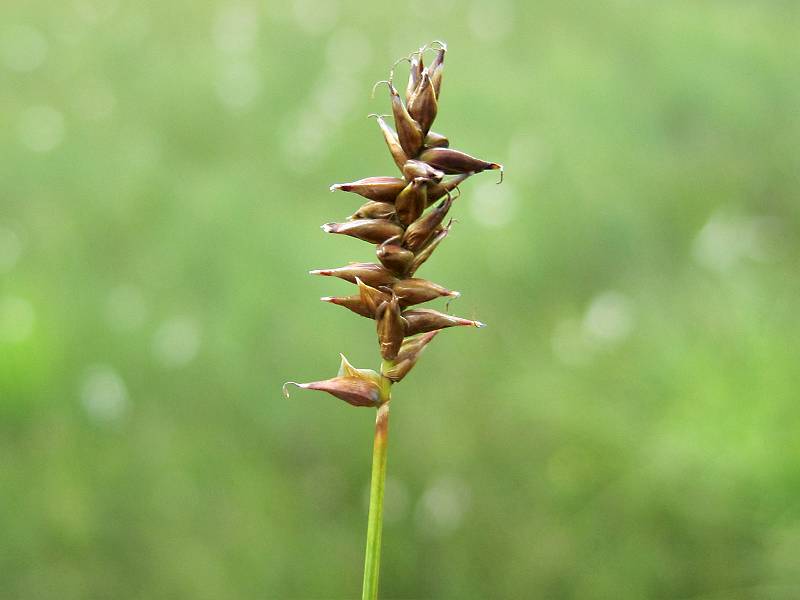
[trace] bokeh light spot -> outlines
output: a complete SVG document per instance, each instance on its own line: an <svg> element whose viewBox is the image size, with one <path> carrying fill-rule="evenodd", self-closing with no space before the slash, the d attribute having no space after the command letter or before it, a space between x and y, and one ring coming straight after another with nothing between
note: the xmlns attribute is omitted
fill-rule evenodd
<svg viewBox="0 0 800 600"><path fill-rule="evenodd" d="M35 312L33 307L30 302L22 298L13 296L8 296L0 299L0 341L12 343L17 343L25 341L32 334L35 322Z"/></svg>
<svg viewBox="0 0 800 600"><path fill-rule="evenodd" d="M128 332L138 329L144 324L147 314L147 309L144 297L140 289L130 285L121 285L111 290L108 296L106 307L106 316L108 324L112 329L122 332Z"/></svg>
<svg viewBox="0 0 800 600"><path fill-rule="evenodd" d="M465 192L465 199L469 204L472 215L479 223L488 227L502 227L508 225L515 215L517 208L517 198L512 185L506 182L500 185L493 182L484 181L476 184L473 190Z"/></svg>
<svg viewBox="0 0 800 600"><path fill-rule="evenodd" d="M192 318L188 316L178 316L165 321L156 332L153 343L153 353L159 364L167 368L176 368L184 366L191 362L196 356L199 350L201 341L199 324Z"/></svg>
<svg viewBox="0 0 800 600"><path fill-rule="evenodd" d="M339 11L339 4L337 0L293 0L292 6L294 18L297 25L303 32L310 34L315 35L324 33L334 28L337 22Z"/></svg>
<svg viewBox="0 0 800 600"><path fill-rule="evenodd" d="M4 273L8 272L15 267L21 256L22 252L22 244L20 239L15 231L5 226L0 225L0 273Z"/></svg>
<svg viewBox="0 0 800 600"><path fill-rule="evenodd" d="M127 411L129 403L128 393L125 383L117 372L112 367L105 365L95 365L87 369L81 385L80 395L81 403L89 418L96 422L103 424L119 421Z"/></svg>
<svg viewBox="0 0 800 600"><path fill-rule="evenodd" d="M260 92L262 83L260 74L252 64L244 61L236 60L225 64L218 74L215 85L218 98L229 109L235 111L242 110L252 104Z"/></svg>
<svg viewBox="0 0 800 600"><path fill-rule="evenodd" d="M33 151L42 153L50 151L60 144L64 136L64 119L60 112L49 106L35 106L27 109L21 114L18 124L18 132L19 138L23 145Z"/></svg>
<svg viewBox="0 0 800 600"><path fill-rule="evenodd" d="M445 537L455 532L461 525L471 499L470 490L463 481L452 476L444 476L435 482L423 492L417 506L415 516L419 532L426 536L438 538Z"/></svg>
<svg viewBox="0 0 800 600"><path fill-rule="evenodd" d="M7 28L0 33L0 58L5 66L14 71L21 72L29 72L35 70L44 63L48 50L47 40L41 32L29 26L16 25Z"/></svg>
<svg viewBox="0 0 800 600"><path fill-rule="evenodd" d="M469 10L468 21L470 30L474 37L485 42L498 42L508 37L513 28L514 13L512 4L505 0L496 0L492 2L487 2L480 0L475 0Z"/></svg>
<svg viewBox="0 0 800 600"><path fill-rule="evenodd" d="M212 34L215 47L221 52L230 55L240 55L248 53L254 48L258 38L259 25L257 8L253 3L231 3L220 8L214 21Z"/></svg>
<svg viewBox="0 0 800 600"><path fill-rule="evenodd" d="M585 313L582 326L585 333L590 340L600 342L614 342L622 340L629 335L633 325L633 314L631 302L625 295L614 291L607 291L596 296L591 302Z"/></svg>

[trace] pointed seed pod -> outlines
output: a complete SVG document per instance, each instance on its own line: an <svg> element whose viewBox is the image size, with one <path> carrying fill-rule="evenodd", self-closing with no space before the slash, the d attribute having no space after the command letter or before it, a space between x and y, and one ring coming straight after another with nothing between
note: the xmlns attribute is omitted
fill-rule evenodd
<svg viewBox="0 0 800 600"><path fill-rule="evenodd" d="M396 358L403 340L406 327L406 323L402 316L398 299L393 296L390 301L384 302L379 306L376 312L377 331L378 335L381 355L384 360L392 360Z"/></svg>
<svg viewBox="0 0 800 600"><path fill-rule="evenodd" d="M441 297L447 297L456 298L460 296L459 292L454 291L447 289L442 286L424 279L416 278L408 278L396 282L392 287L392 291L398 298L402 307L405 307L426 302Z"/></svg>
<svg viewBox="0 0 800 600"><path fill-rule="evenodd" d="M376 244L381 243L395 236L403 234L404 229L397 224L384 219L358 219L341 223L327 223L320 227L327 233L334 233L346 235L365 241Z"/></svg>
<svg viewBox="0 0 800 600"><path fill-rule="evenodd" d="M422 178L414 178L397 197L395 201L396 214L399 221L405 225L409 225L419 218L427 205L427 191L426 180Z"/></svg>
<svg viewBox="0 0 800 600"><path fill-rule="evenodd" d="M409 336L455 326L467 326L482 327L486 325L478 321L470 320L445 314L432 309L411 309L403 312L402 314L406 321L406 326L405 335Z"/></svg>
<svg viewBox="0 0 800 600"><path fill-rule="evenodd" d="M407 103L410 100L421 81L424 68L423 61L423 48L419 51L411 54L409 58L410 68L408 81L405 94Z"/></svg>
<svg viewBox="0 0 800 600"><path fill-rule="evenodd" d="M370 200L382 202L387 202L392 203L399 192L406 186L407 182L401 178L387 177L382 176L380 177L369 177L354 182L341 184L335 184L330 187L331 191L341 190L356 193Z"/></svg>
<svg viewBox="0 0 800 600"><path fill-rule="evenodd" d="M423 151L419 159L444 172L449 174L453 174L473 172L481 172L485 170L496 169L502 170L502 165L478 159L460 151L448 148L430 148Z"/></svg>
<svg viewBox="0 0 800 600"><path fill-rule="evenodd" d="M360 377L343 376L325 380L306 383L288 382L283 386L284 396L289 397L287 386L291 384L304 389L324 391L354 406L374 407L379 405L381 395L380 388L376 383Z"/></svg>
<svg viewBox="0 0 800 600"><path fill-rule="evenodd" d="M392 219L395 214L395 207L392 203L383 202L369 201L364 204L354 213L347 220L366 219Z"/></svg>
<svg viewBox="0 0 800 600"><path fill-rule="evenodd" d="M445 237L449 234L450 226L444 227L435 232L431 239L425 246L423 249L416 253L408 269L408 274L413 275L418 269L431 255Z"/></svg>
<svg viewBox="0 0 800 600"><path fill-rule="evenodd" d="M374 311L371 311L363 302L360 295L349 295L351 296L337 297L324 297L320 298L321 301L337 305L342 306L361 316L372 319L374 318Z"/></svg>
<svg viewBox="0 0 800 600"><path fill-rule="evenodd" d="M406 155L410 157L417 155L422 146L424 136L419 125L409 114L392 83L387 81L391 97L392 111L395 122L395 126L399 141Z"/></svg>
<svg viewBox="0 0 800 600"><path fill-rule="evenodd" d="M399 242L401 238L397 238L388 240L376 248L376 255L383 265L388 269L400 275L404 274L408 269L415 257L414 253L402 247Z"/></svg>
<svg viewBox="0 0 800 600"><path fill-rule="evenodd" d="M385 121L382 115L372 114L371 117L375 117L384 136L385 141L395 163L401 170L408 157L400 144L397 134Z"/></svg>
<svg viewBox="0 0 800 600"><path fill-rule="evenodd" d="M391 300L391 295L366 284L360 279L360 278L356 278L356 283L359 288L359 296L362 302L373 315L375 315L379 306L382 304Z"/></svg>
<svg viewBox="0 0 800 600"><path fill-rule="evenodd" d="M415 337L405 339L401 347L393 366L382 372L383 375L394 382L398 382L403 379L414 366L425 348L439 332L439 330L435 330Z"/></svg>
<svg viewBox="0 0 800 600"><path fill-rule="evenodd" d="M458 187L462 182L474 173L463 173L455 176L448 180L438 184L434 183L428 185L428 207L436 201L443 197Z"/></svg>
<svg viewBox="0 0 800 600"><path fill-rule="evenodd" d="M381 380L380 381L381 375L372 369L359 369L353 366L344 355L345 354L340 353L341 362L337 377L355 377L370 381L380 386Z"/></svg>
<svg viewBox="0 0 800 600"><path fill-rule="evenodd" d="M447 49L447 45L440 41L440 48L435 58L427 69L437 101L439 99L444 65L444 60Z"/></svg>
<svg viewBox="0 0 800 600"><path fill-rule="evenodd" d="M409 181L416 178L423 178L432 182L439 183L444 178L444 173L441 171L432 167L426 163L421 161L412 159L407 161L403 165L402 169L404 177Z"/></svg>
<svg viewBox="0 0 800 600"><path fill-rule="evenodd" d="M449 147L449 140L445 135L440 134L429 130L424 140L424 145L426 148L439 147Z"/></svg>
<svg viewBox="0 0 800 600"><path fill-rule="evenodd" d="M363 282L374 287L386 286L391 285L397 281L397 277L390 271L381 265L370 263L352 263L346 266L330 269L319 269L310 271L309 274L337 277L355 284L356 278L360 278Z"/></svg>
<svg viewBox="0 0 800 600"><path fill-rule="evenodd" d="M419 124L423 134L427 134L436 117L438 110L438 105L436 95L427 70L423 72L422 79L417 89L412 97L408 102L408 111L411 117Z"/></svg>
<svg viewBox="0 0 800 600"><path fill-rule="evenodd" d="M403 237L403 245L411 251L416 252L423 248L427 242L431 239L452 205L452 197L449 196L433 209L415 221L407 228Z"/></svg>

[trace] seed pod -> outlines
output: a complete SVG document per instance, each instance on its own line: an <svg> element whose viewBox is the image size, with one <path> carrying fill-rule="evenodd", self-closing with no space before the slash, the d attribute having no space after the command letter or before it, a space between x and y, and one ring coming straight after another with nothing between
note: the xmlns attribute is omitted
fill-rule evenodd
<svg viewBox="0 0 800 600"><path fill-rule="evenodd" d="M359 288L359 296L362 302L373 315L375 315L379 306L384 303L391 300L391 295L379 290L364 283L360 278L356 278L356 283Z"/></svg>
<svg viewBox="0 0 800 600"><path fill-rule="evenodd" d="M364 219L392 219L395 214L395 207L393 204L384 202L369 201L364 204L354 213L348 218L349 220Z"/></svg>
<svg viewBox="0 0 800 600"><path fill-rule="evenodd" d="M419 333L423 333L455 326L467 326L482 327L486 325L480 322L448 315L432 309L411 309L403 312L402 315L406 321L406 326L405 335L410 336Z"/></svg>
<svg viewBox="0 0 800 600"><path fill-rule="evenodd" d="M427 70L430 78L435 95L438 101L440 93L444 64L444 60L447 49L446 44L440 43L440 48L435 58Z"/></svg>
<svg viewBox="0 0 800 600"><path fill-rule="evenodd" d="M371 381L380 386L380 374L371 369L359 369L353 366L341 352L340 354L341 362L337 377L355 377Z"/></svg>
<svg viewBox="0 0 800 600"><path fill-rule="evenodd" d="M392 360L396 358L404 337L404 333L406 325L401 313L398 299L393 296L390 301L384 302L378 307L376 314L377 330L382 358L386 360Z"/></svg>
<svg viewBox="0 0 800 600"><path fill-rule="evenodd" d="M384 136L385 141L396 164L401 170L408 157L400 144L397 134L385 121L382 115L369 115L376 117L378 123Z"/></svg>
<svg viewBox="0 0 800 600"><path fill-rule="evenodd" d="M424 69L423 62L423 54L422 49L420 51L413 53L409 58L410 68L408 81L405 94L407 103L410 100L418 86L422 78L422 74Z"/></svg>
<svg viewBox="0 0 800 600"><path fill-rule="evenodd" d="M414 253L404 248L399 244L400 238L396 238L398 243L392 243L393 240L388 240L376 248L376 254L378 258L385 267L398 274L404 274L408 269L415 257Z"/></svg>
<svg viewBox="0 0 800 600"><path fill-rule="evenodd" d="M423 135L427 133L435 119L438 111L438 106L435 92L428 74L427 70L423 72L422 79L417 89L408 103L408 111L411 117L420 124Z"/></svg>
<svg viewBox="0 0 800 600"><path fill-rule="evenodd" d="M401 347L393 366L381 373L395 383L401 381L415 365L419 357L425 348L440 331L436 330L414 337L405 339Z"/></svg>
<svg viewBox="0 0 800 600"><path fill-rule="evenodd" d="M408 274L413 275L417 270L431 255L445 237L449 234L450 226L447 226L436 231L427 245L415 255L408 269Z"/></svg>
<svg viewBox="0 0 800 600"><path fill-rule="evenodd" d="M392 286L392 290L399 299L401 306L405 307L426 302L441 297L450 297L455 298L460 296L459 292L446 289L442 286L424 279L416 278L401 279Z"/></svg>
<svg viewBox="0 0 800 600"><path fill-rule="evenodd" d="M386 202L392 203L397 195L408 183L404 180L399 178L383 177L369 177L354 182L341 184L335 184L330 187L331 191L339 190L344 191L353 192L373 201Z"/></svg>
<svg viewBox="0 0 800 600"><path fill-rule="evenodd" d="M403 149L407 156L416 156L422 146L424 135L418 123L411 117L391 82L387 82L388 84L391 98L392 110L399 141Z"/></svg>
<svg viewBox="0 0 800 600"><path fill-rule="evenodd" d="M406 188L398 195L395 202L396 214L399 221L404 225L408 225L415 221L423 212L427 204L427 190L426 181L421 178L416 178L408 184Z"/></svg>
<svg viewBox="0 0 800 600"><path fill-rule="evenodd" d="M352 263L346 266L332 269L323 269L313 270L309 272L311 274L337 277L355 284L357 278L361 279L365 283L374 287L389 286L397 281L397 277L387 269L381 265L370 263Z"/></svg>
<svg viewBox="0 0 800 600"><path fill-rule="evenodd" d="M453 174L473 172L479 172L491 169L498 169L502 170L502 165L478 159L460 151L448 148L430 148L423 151L419 159L448 174Z"/></svg>
<svg viewBox="0 0 800 600"><path fill-rule="evenodd" d="M325 380L306 383L288 382L283 386L284 396L289 397L287 386L291 384L303 389L307 389L324 391L354 406L374 407L380 405L380 388L376 383L360 377L345 376Z"/></svg>
<svg viewBox="0 0 800 600"><path fill-rule="evenodd" d="M432 205L437 200L443 197L453 190L465 180L473 174L471 172L454 176L450 180L439 183L432 183L428 184L428 206Z"/></svg>
<svg viewBox="0 0 800 600"><path fill-rule="evenodd" d="M351 296L337 297L324 297L320 298L321 301L337 305L342 306L361 316L368 318L374 318L374 311L371 311L364 303L359 295L349 295Z"/></svg>
<svg viewBox="0 0 800 600"><path fill-rule="evenodd" d="M442 171L435 169L426 163L421 161L412 159L405 162L402 168L404 176L409 181L416 178L423 178L432 182L438 183L443 179L444 175Z"/></svg>
<svg viewBox="0 0 800 600"><path fill-rule="evenodd" d="M429 130L424 140L424 145L426 148L437 147L449 147L449 140L445 135L440 134Z"/></svg>
<svg viewBox="0 0 800 600"><path fill-rule="evenodd" d="M411 251L416 252L423 248L427 242L431 239L436 229L441 223L452 205L452 197L449 196L433 209L423 216L415 221L407 228L403 237L403 245Z"/></svg>
<svg viewBox="0 0 800 600"><path fill-rule="evenodd" d="M321 226L322 230L328 233L335 233L347 235L365 241L372 243L381 243L388 239L403 233L403 228L397 224L384 219L357 219L341 223L328 223Z"/></svg>

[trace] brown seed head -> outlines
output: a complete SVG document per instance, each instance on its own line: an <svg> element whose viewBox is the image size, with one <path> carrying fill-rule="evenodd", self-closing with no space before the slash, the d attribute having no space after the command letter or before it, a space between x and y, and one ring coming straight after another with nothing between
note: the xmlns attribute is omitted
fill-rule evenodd
<svg viewBox="0 0 800 600"><path fill-rule="evenodd" d="M437 330L404 340L393 366L382 372L383 375L394 382L398 382L403 379L414 366L425 348L440 331Z"/></svg>
<svg viewBox="0 0 800 600"><path fill-rule="evenodd" d="M448 196L445 200L413 223L407 228L403 237L403 245L410 250L416 252L423 248L427 242L431 239L436 229L441 223L452 205L452 197Z"/></svg>
<svg viewBox="0 0 800 600"><path fill-rule="evenodd" d="M398 168L402 169L403 165L408 159L408 157L400 144L397 134L385 121L382 115L372 114L371 117L375 117L384 136L385 141Z"/></svg>
<svg viewBox="0 0 800 600"><path fill-rule="evenodd" d="M325 380L306 383L288 382L284 385L284 396L289 397L287 386L294 385L303 389L307 389L324 391L354 406L374 407L380 403L380 387L375 383L360 377L345 376Z"/></svg>
<svg viewBox="0 0 800 600"><path fill-rule="evenodd" d="M422 178L432 183L439 183L444 176L443 172L432 167L426 163L421 161L412 159L403 164L402 170L405 178L410 181L416 178Z"/></svg>
<svg viewBox="0 0 800 600"><path fill-rule="evenodd" d="M438 105L436 95L428 72L425 70L422 75L422 80L414 93L408 103L408 111L410 115L421 127L423 134L427 134L436 117L438 110Z"/></svg>
<svg viewBox="0 0 800 600"><path fill-rule="evenodd" d="M361 206L355 213L349 217L350 220L363 219L392 219L395 214L395 206L390 203L384 202L368 201Z"/></svg>
<svg viewBox="0 0 800 600"><path fill-rule="evenodd" d="M478 159L460 151L448 148L428 148L421 153L419 159L448 174L456 174L474 172L481 172L485 170L496 169L502 169L502 165Z"/></svg>
<svg viewBox="0 0 800 600"><path fill-rule="evenodd" d="M403 228L396 224L384 219L357 219L340 223L328 223L321 226L322 230L328 233L334 233L347 235L365 241L377 244L382 243L388 239L404 234Z"/></svg>
<svg viewBox="0 0 800 600"><path fill-rule="evenodd" d="M392 290L397 296L400 302L401 306L405 307L430 301L440 297L448 297L455 298L460 296L459 292L446 289L442 286L424 279L416 278L401 279L392 286Z"/></svg>
<svg viewBox="0 0 800 600"><path fill-rule="evenodd" d="M396 238L396 244L393 240L389 240L377 247L376 252L377 257L386 268L400 275L404 274L415 259L415 254L399 245L400 238Z"/></svg>
<svg viewBox="0 0 800 600"><path fill-rule="evenodd" d="M478 321L470 320L445 314L432 309L410 309L402 313L406 321L406 328L405 335L408 336L455 326L467 326L482 327L486 325Z"/></svg>
<svg viewBox="0 0 800 600"><path fill-rule="evenodd" d="M427 70L431 80L433 89L435 93L437 100L440 94L445 55L447 50L447 45L440 41L440 48L435 58Z"/></svg>
<svg viewBox="0 0 800 600"><path fill-rule="evenodd" d="M397 355L403 340L406 327L405 321L401 315L400 305L396 296L394 296L388 301L384 302L377 308L376 313L377 331L379 340L381 355L384 360L393 360Z"/></svg>
<svg viewBox="0 0 800 600"><path fill-rule="evenodd" d="M330 187L331 191L341 190L356 193L368 199L381 202L393 202L398 193L408 184L404 179L398 178L380 176L382 177L369 177L354 182L341 184L335 184Z"/></svg>
<svg viewBox="0 0 800 600"><path fill-rule="evenodd" d="M398 279L393 273L381 265L370 263L352 263L346 266L332 269L319 269L310 271L311 274L337 277L356 284L356 278L359 278L369 285L376 287L384 286L392 284Z"/></svg>
<svg viewBox="0 0 800 600"><path fill-rule="evenodd" d="M475 173L492 169L502 169L500 164L482 160L451 148L447 136L429 130L438 112L446 44L436 41L409 56L410 69L404 104L392 82L394 66L388 84L395 128L390 127L383 116L374 114L393 160L404 177L370 177L347 183L335 184L330 189L353 192L367 199L345 222L324 224L324 231L347 235L376 244L376 255L380 263L353 263L339 268L314 270L310 273L341 278L358 286L358 294L338 297L322 297L323 301L342 306L362 316L374 319L381 353L384 360L382 373L353 367L343 355L338 376L332 379L295 385L305 388L325 391L355 406L376 406L389 400L389 383L402 380L413 367L424 349L441 329L456 326L484 326L480 322L453 316L431 309L411 309L407 307L444 297L457 297L458 293L425 279L417 278L413 275L448 235L451 225L443 222L454 202L460 184ZM430 48L439 49L427 70L423 65L423 53Z"/></svg>
<svg viewBox="0 0 800 600"><path fill-rule="evenodd" d="M351 296L337 297L331 297L329 296L320 298L321 301L337 305L342 306L361 316L373 319L374 317L374 311L371 311L363 302L360 295L349 295Z"/></svg>
<svg viewBox="0 0 800 600"><path fill-rule="evenodd" d="M399 221L404 225L409 225L416 221L426 208L427 204L427 181L423 178L419 177L412 180L398 195L395 201L396 214ZM400 234L402 238L403 230L401 230Z"/></svg>
<svg viewBox="0 0 800 600"><path fill-rule="evenodd" d="M449 147L449 140L446 136L432 131L428 131L424 141L424 145L426 148L437 147Z"/></svg>

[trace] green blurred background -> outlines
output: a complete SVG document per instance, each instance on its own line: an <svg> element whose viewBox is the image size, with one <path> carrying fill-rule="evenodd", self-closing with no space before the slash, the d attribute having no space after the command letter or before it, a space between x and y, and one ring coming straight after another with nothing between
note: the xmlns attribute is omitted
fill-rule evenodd
<svg viewBox="0 0 800 600"><path fill-rule="evenodd" d="M369 112L388 112L385 90L368 93L395 59L436 38L450 43L437 125L459 149L506 164L506 183L496 187L494 172L469 180L454 208L457 227L420 274L464 293L451 310L489 323L489 328L451 330L439 336L411 376L395 388L381 587L383 598L800 598L800 276L800 70L800 6L796 1L419 1L387 4L341 0L125 2L121 0L13 1L0 5L0 597L16 599L139 599L350 598L359 597L374 413L309 391L281 397L281 383L325 378L335 374L340 350L358 366L377 367L375 334L370 322L317 300L322 295L350 293L344 281L306 276L306 270L371 259L367 244L319 232L319 223L343 218L361 204L355 196L328 193L330 183L395 171Z"/></svg>

